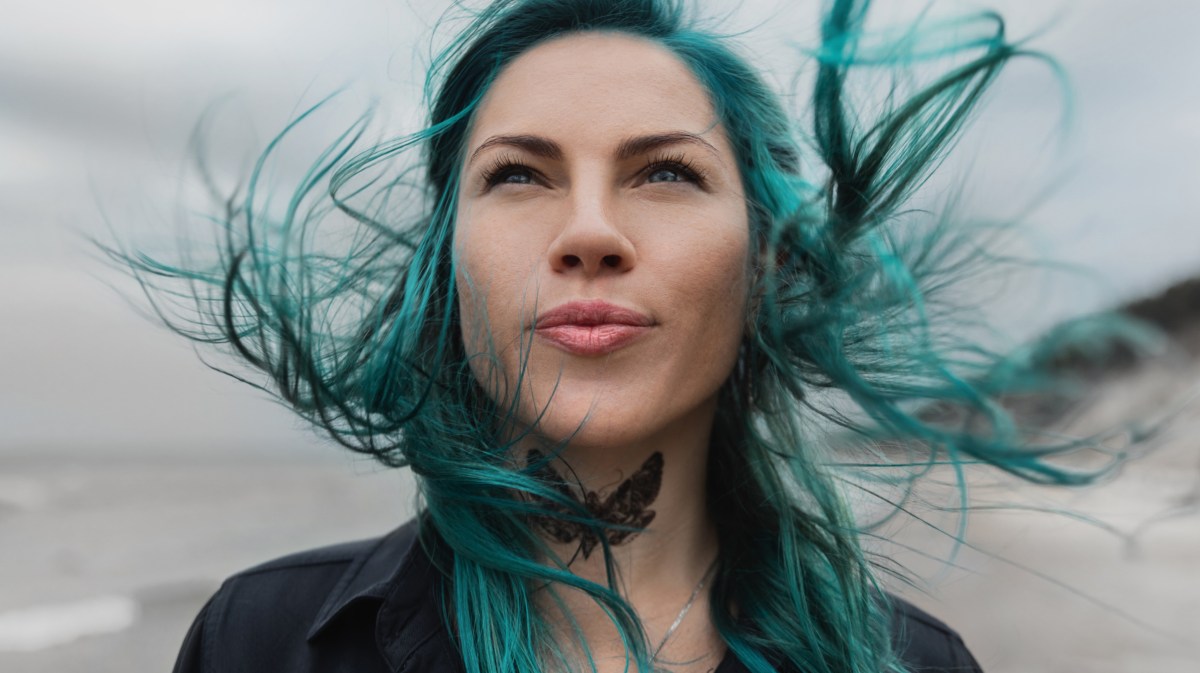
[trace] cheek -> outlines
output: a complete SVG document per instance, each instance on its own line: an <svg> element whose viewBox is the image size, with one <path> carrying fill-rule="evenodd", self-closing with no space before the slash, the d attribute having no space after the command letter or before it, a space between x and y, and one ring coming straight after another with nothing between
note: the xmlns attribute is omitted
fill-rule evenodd
<svg viewBox="0 0 1200 673"><path fill-rule="evenodd" d="M731 210L726 219L709 220L709 225L676 229L685 233L666 243L672 251L665 257L671 260L670 266L658 280L662 291L675 295L675 305L694 314L701 323L701 331L715 332L732 331L740 332L744 320L731 320L731 316L741 316L745 309L750 281L749 232L745 218L736 210Z"/></svg>
<svg viewBox="0 0 1200 673"><path fill-rule="evenodd" d="M468 237L455 232L453 268L455 275L459 316L460 336L470 369L476 381L492 400L498 402L504 394L504 364L496 358L504 356L494 347L501 335L494 334L492 325L504 325L492 315L493 305L487 298L495 293L494 280L487 273L489 269L478 256L479 245Z"/></svg>
<svg viewBox="0 0 1200 673"><path fill-rule="evenodd" d="M488 298L496 293L497 280L491 275L495 270L494 266L488 265L482 251L487 249L488 243L483 235L487 230L461 217L454 231L453 246L453 266L455 275L462 341L472 367L478 378L481 373L478 369L483 363L477 355L492 352L489 342L493 340L490 325L498 324L490 314L491 307Z"/></svg>
<svg viewBox="0 0 1200 673"><path fill-rule="evenodd" d="M536 256L527 236L512 235L518 230L510 223L493 219L460 217L453 239L453 265L457 289L461 339L473 374L495 401L504 399L507 385L518 368L519 350L525 318L523 311L533 306L537 288L533 282Z"/></svg>
<svg viewBox="0 0 1200 673"><path fill-rule="evenodd" d="M527 292L535 261L528 238L512 234L515 230L511 223L482 218L475 219L461 218L455 231L453 243L455 276L459 294L459 303L464 322L483 323L485 318L497 329L509 324L506 318L516 318L506 314L515 310L513 298L518 298Z"/></svg>
<svg viewBox="0 0 1200 673"><path fill-rule="evenodd" d="M663 305L668 307L679 327L673 347L676 358L672 366L681 370L675 376L699 394L709 394L727 379L734 367L745 329L750 283L749 226L739 208L711 209L703 220L694 220L690 228L676 228L677 234L662 244L671 251L663 256L671 262L655 279L657 294L668 299Z"/></svg>
<svg viewBox="0 0 1200 673"><path fill-rule="evenodd" d="M727 362L730 370L745 329L749 286L748 252L745 240L730 241L730 247L719 253L713 253L707 261L711 273L706 277L707 286L704 291L709 300L702 302L705 314L701 319L709 326L708 330L715 357Z"/></svg>

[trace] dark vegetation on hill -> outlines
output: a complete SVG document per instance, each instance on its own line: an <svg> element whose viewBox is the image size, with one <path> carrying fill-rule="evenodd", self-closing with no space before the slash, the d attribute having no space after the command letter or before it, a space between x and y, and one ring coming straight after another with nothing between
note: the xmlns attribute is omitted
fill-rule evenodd
<svg viewBox="0 0 1200 673"><path fill-rule="evenodd" d="M1200 275L1175 284L1155 295L1136 300L1118 308L1116 312L1141 322L1165 336L1177 348L1193 357L1200 357ZM1144 356L1135 344L1120 340L1116 340L1099 348L1086 352L1076 349L1067 349L1048 359L1047 368L1057 373L1100 376L1130 369L1143 360Z"/></svg>
<svg viewBox="0 0 1200 673"><path fill-rule="evenodd" d="M1146 343L1131 339L1116 338L1106 343L1090 343L1086 348L1071 347L1040 357L1043 370L1055 378L1084 384L1005 396L1000 402L1025 425L1032 427L1046 427L1059 421L1087 400L1089 393L1103 389L1094 385L1112 376L1134 371L1154 355L1146 350ZM1176 357L1183 355L1194 359L1200 357L1200 276L1173 285L1155 295L1137 300L1114 309L1115 313L1135 319L1152 333L1170 342L1167 352ZM928 406L919 412L919 417L927 422L953 427L986 422L971 410L954 404L942 403ZM1163 349L1152 349L1161 357Z"/></svg>

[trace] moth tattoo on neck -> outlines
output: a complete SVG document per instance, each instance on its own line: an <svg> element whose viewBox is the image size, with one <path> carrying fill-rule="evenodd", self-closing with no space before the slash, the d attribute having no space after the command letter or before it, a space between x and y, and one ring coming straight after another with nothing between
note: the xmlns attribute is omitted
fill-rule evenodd
<svg viewBox="0 0 1200 673"><path fill-rule="evenodd" d="M533 475L563 495L583 505L592 517L604 523L645 529L654 519L657 512L648 508L658 496L662 484L663 460L662 452L656 452L647 458L639 469L603 497L599 492L582 489L583 499L556 473L545 463ZM579 552L586 559L602 543L592 528L580 523L547 516L534 517L535 525L557 542L564 543L579 541ZM637 530L606 530L602 532L610 545L618 545L636 536ZM575 514L559 503L535 497L535 502L558 514ZM544 456L538 450L530 450L527 463L531 464L545 461Z"/></svg>

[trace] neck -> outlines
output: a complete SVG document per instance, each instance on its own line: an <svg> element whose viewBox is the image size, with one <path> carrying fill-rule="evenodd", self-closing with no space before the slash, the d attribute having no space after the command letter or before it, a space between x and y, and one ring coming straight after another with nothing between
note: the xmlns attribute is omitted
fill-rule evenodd
<svg viewBox="0 0 1200 673"><path fill-rule="evenodd" d="M640 585L662 583L668 576L691 575L688 570L704 570L716 555L716 536L707 508L706 492L708 447L711 433L712 412L705 408L698 418L685 418L642 440L621 445L571 443L551 461L542 476L558 484L597 518L609 523L644 529L640 532L607 531L607 540L624 589L632 592ZM551 550L579 576L605 585L607 575L603 551L598 537L589 528L545 520L539 527ZM545 457L539 449L527 449L529 459Z"/></svg>
<svg viewBox="0 0 1200 673"><path fill-rule="evenodd" d="M598 518L645 529L636 533L608 532L608 538L620 593L639 615L652 648L661 642L717 556L717 535L707 508L706 492L708 453L715 402L699 416L679 420L644 440L620 445L572 443L548 464L553 474L543 474L546 478L566 484L574 500L582 503ZM572 526L556 520L537 524L550 550L578 576L601 585L609 583L604 555L598 539L587 528ZM560 597L598 657L624 658L608 616L583 592L560 591ZM711 656L724 649L709 620L708 591L700 594L663 651L678 654L701 652ZM561 609L544 600L541 607L551 614Z"/></svg>

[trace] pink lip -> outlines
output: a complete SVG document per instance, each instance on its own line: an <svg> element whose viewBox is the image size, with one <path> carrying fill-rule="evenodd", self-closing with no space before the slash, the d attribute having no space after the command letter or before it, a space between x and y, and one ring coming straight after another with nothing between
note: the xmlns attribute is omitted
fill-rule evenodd
<svg viewBox="0 0 1200 673"><path fill-rule="evenodd" d="M653 325L652 319L643 314L599 300L570 302L550 310L537 317L535 324L536 333L557 347L573 354L585 356L597 356L607 354L622 348L648 331Z"/></svg>

